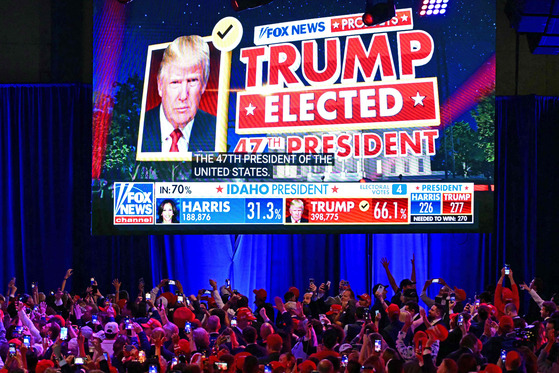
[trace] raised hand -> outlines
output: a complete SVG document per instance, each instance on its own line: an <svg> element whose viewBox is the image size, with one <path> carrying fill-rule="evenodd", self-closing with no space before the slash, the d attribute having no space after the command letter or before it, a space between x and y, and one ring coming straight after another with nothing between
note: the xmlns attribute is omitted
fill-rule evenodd
<svg viewBox="0 0 559 373"><path fill-rule="evenodd" d="M268 320L269 322L269 319L267 315L266 310L263 306L259 311L260 316L267 322Z"/></svg>
<svg viewBox="0 0 559 373"><path fill-rule="evenodd" d="M314 293L316 292L317 288L317 287L314 282L309 285L309 290Z"/></svg>
<svg viewBox="0 0 559 373"><path fill-rule="evenodd" d="M382 317L381 313L379 311L375 316L375 322L380 322L380 320Z"/></svg>
<svg viewBox="0 0 559 373"><path fill-rule="evenodd" d="M213 290L216 290L217 288L217 282L215 280L211 279L210 278L209 283Z"/></svg>
<svg viewBox="0 0 559 373"><path fill-rule="evenodd" d="M119 291L121 286L121 282L117 278L112 281L112 285L114 286L116 292L118 292Z"/></svg>
<svg viewBox="0 0 559 373"><path fill-rule="evenodd" d="M297 302L296 305L296 307L294 311L298 318L301 319L304 317L303 306L301 302Z"/></svg>
<svg viewBox="0 0 559 373"><path fill-rule="evenodd" d="M80 345L83 345L85 341L85 336L82 335L81 330L78 334L77 340Z"/></svg>
<svg viewBox="0 0 559 373"><path fill-rule="evenodd" d="M73 309L75 317L79 320L83 315L83 313L80 306L76 303L72 309Z"/></svg>
<svg viewBox="0 0 559 373"><path fill-rule="evenodd" d="M404 325L406 328L407 331L407 328L411 327L412 323L412 316L410 312L405 312L405 321Z"/></svg>
<svg viewBox="0 0 559 373"><path fill-rule="evenodd" d="M16 279L17 278L13 277L8 284L8 291L9 289L8 295L13 295L15 294L17 290L16 283Z"/></svg>
<svg viewBox="0 0 559 373"><path fill-rule="evenodd" d="M180 281L179 280L175 280L175 286L177 287L177 291L182 294L183 294L183 287Z"/></svg>
<svg viewBox="0 0 559 373"><path fill-rule="evenodd" d="M64 279L66 280L73 275L73 268L72 270L71 268L67 270L65 274Z"/></svg>
<svg viewBox="0 0 559 373"><path fill-rule="evenodd" d="M276 304L275 308L277 308L278 312L280 312L281 315L285 310L284 304L281 298L277 296L274 298L275 306Z"/></svg>
<svg viewBox="0 0 559 373"><path fill-rule="evenodd" d="M424 319L425 317L426 319L426 313L425 309L421 308L420 309L420 317Z"/></svg>

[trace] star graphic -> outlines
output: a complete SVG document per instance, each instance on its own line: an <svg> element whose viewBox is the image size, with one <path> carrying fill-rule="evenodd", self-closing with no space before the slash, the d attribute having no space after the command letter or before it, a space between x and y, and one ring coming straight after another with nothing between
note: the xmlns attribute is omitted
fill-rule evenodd
<svg viewBox="0 0 559 373"><path fill-rule="evenodd" d="M401 21L404 22L406 22L408 18L409 17L405 14L404 13L401 17Z"/></svg>
<svg viewBox="0 0 559 373"><path fill-rule="evenodd" d="M334 22L333 24L333 28L336 28L337 29L339 25L339 23L338 22Z"/></svg>
<svg viewBox="0 0 559 373"><path fill-rule="evenodd" d="M248 107L245 107L246 112L247 111L246 115L248 116L249 115L253 115L254 117L254 110L257 108L251 104L253 103L251 102L250 102Z"/></svg>
<svg viewBox="0 0 559 373"><path fill-rule="evenodd" d="M467 186L465 186L465 190L468 190L470 188Z"/></svg>
<svg viewBox="0 0 559 373"><path fill-rule="evenodd" d="M337 193L339 188L335 186L334 187L333 185L332 190L333 193Z"/></svg>
<svg viewBox="0 0 559 373"><path fill-rule="evenodd" d="M217 193L222 193L223 189L223 187L219 186L215 189L217 189Z"/></svg>
<svg viewBox="0 0 559 373"><path fill-rule="evenodd" d="M425 96L421 96L419 92L417 92L416 96L410 98L414 100L414 107L416 107L418 105L424 106L423 100L427 97Z"/></svg>
<svg viewBox="0 0 559 373"><path fill-rule="evenodd" d="M416 190L420 190L420 187L418 186L416 186Z"/></svg>

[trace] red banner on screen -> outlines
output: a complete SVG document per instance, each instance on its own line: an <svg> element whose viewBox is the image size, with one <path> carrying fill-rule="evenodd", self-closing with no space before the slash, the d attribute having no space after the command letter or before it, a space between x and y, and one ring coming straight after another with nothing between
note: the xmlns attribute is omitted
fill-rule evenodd
<svg viewBox="0 0 559 373"><path fill-rule="evenodd" d="M243 134L255 134L275 132L296 132L367 129L385 128L435 126L440 124L436 77L409 81L402 81L386 83L366 83L349 86L337 85L329 88L296 90L288 90L271 93L260 93L244 92L238 94L237 117L237 132Z"/></svg>

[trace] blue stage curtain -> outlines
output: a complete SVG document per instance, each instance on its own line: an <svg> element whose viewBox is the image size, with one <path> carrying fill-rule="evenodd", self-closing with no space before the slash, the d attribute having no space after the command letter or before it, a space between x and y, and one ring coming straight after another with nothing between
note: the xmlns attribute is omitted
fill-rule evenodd
<svg viewBox="0 0 559 373"><path fill-rule="evenodd" d="M0 265L1 271L0 285L3 292L10 277L16 277L19 291L29 290L31 279L42 281L47 278L55 278L59 287L65 272L72 265L73 229L75 221L73 198L75 169L73 165L73 154L77 151L87 152L91 145L76 144L73 137L84 128L91 130L91 87L76 85L0 85L0 172L2 179L0 183ZM86 216L90 206L78 206ZM86 190L88 185L81 185L80 189ZM88 169L88 164L83 164L84 169Z"/></svg>
<svg viewBox="0 0 559 373"><path fill-rule="evenodd" d="M374 284L388 282L380 261L385 256L397 281L411 276L411 255L415 254L418 285L420 291L426 278L443 277L451 284L465 289L469 298L497 279L499 270L505 261L513 266L517 282L528 281L537 274L548 280L549 295L559 281L557 239L557 196L555 184L557 119L559 115L559 98L533 96L497 98L496 173L497 177L496 234L391 234L143 236L90 237L91 127L91 87L86 85L0 85L0 92L0 212L0 291L4 291L10 277L17 276L19 291L29 291L31 281L37 281L44 290L58 287L67 268L73 267L76 273L68 283L70 290L81 290L87 286L90 277L97 277L103 292L112 292L111 279L118 277L134 296L138 278L144 277L147 287L157 285L162 278L180 279L187 294L209 286L208 281L211 277L221 285L227 277L232 280L233 287L253 299L252 288L265 288L270 296L282 296L292 285L304 292L311 276L319 283L330 280L335 290L340 279L349 280L356 293L369 292Z"/></svg>
<svg viewBox="0 0 559 373"><path fill-rule="evenodd" d="M557 207L559 203L555 173L557 169L557 141L559 133L559 97L517 96L497 97L496 114L496 152L497 162L496 170L497 186L496 215L497 219L495 262L501 265L507 261L512 266L517 284L525 280L527 284L536 275L541 277L546 281L544 295L549 296L558 291L559 275L557 264L559 260L559 236L557 232Z"/></svg>
<svg viewBox="0 0 559 373"><path fill-rule="evenodd" d="M308 287L309 278L314 278L317 284L331 280L333 292L337 290L339 280L344 279L349 281L357 295L371 292L372 286L377 283L388 284L386 273L381 264L381 257L390 261L390 269L397 282L411 276L411 259L415 253L418 290L422 289L424 282L429 279L443 277L449 284L465 289L469 297L473 298L475 293L480 293L489 279L484 272L485 252L491 250L484 242L490 235L476 234L388 234L364 235L281 235L165 236L151 237L152 279L155 285L163 278L179 279L187 291L209 288L208 279L213 278L222 286L227 278L231 279L233 288L248 296L251 303L255 300L251 289L266 288L270 300L275 296L283 296L291 286L297 287L302 294Z"/></svg>
<svg viewBox="0 0 559 373"><path fill-rule="evenodd" d="M151 258L151 274L153 285L157 285L161 279L179 280L183 286L185 293L190 294L196 289L212 289L209 285L209 278L215 279L218 283L223 284L225 279L232 271L234 251L234 243L231 236L223 235L202 235L198 236L150 236Z"/></svg>

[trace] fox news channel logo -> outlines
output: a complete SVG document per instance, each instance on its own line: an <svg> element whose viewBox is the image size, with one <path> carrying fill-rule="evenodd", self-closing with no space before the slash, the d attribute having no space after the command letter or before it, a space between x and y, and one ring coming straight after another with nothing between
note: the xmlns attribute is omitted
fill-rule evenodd
<svg viewBox="0 0 559 373"><path fill-rule="evenodd" d="M131 224L154 224L154 187L153 183L114 183L114 225Z"/></svg>
<svg viewBox="0 0 559 373"><path fill-rule="evenodd" d="M300 21L280 23L260 26L255 26L254 39L254 44L257 45L290 41L302 40L314 38L323 37L331 31L326 23L326 19L310 19Z"/></svg>

